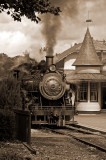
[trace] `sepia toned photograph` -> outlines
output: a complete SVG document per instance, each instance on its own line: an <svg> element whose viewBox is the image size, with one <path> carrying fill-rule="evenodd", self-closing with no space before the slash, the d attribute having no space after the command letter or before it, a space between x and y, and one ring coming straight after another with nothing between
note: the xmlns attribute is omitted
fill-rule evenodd
<svg viewBox="0 0 106 160"><path fill-rule="evenodd" d="M0 0L0 160L106 160L106 0Z"/></svg>

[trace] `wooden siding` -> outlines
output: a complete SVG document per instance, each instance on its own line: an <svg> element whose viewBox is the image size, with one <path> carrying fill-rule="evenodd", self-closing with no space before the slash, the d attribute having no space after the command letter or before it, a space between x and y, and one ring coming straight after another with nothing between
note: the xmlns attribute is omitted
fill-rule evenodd
<svg viewBox="0 0 106 160"><path fill-rule="evenodd" d="M68 69L73 70L75 70L75 66L71 65L75 62L76 59L71 59L67 61L66 61L64 65L64 70Z"/></svg>

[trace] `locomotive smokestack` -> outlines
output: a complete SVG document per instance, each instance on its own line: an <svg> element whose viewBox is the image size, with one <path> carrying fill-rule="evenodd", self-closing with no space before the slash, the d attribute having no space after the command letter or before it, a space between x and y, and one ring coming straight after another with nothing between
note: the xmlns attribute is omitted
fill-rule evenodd
<svg viewBox="0 0 106 160"><path fill-rule="evenodd" d="M53 65L53 57L55 56L46 56L46 63L47 67L51 65L52 63Z"/></svg>

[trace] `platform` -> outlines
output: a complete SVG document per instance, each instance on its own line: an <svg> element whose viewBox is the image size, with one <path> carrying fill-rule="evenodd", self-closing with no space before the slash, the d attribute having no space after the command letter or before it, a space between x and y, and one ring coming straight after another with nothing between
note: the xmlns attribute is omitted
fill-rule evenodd
<svg viewBox="0 0 106 160"><path fill-rule="evenodd" d="M74 120L77 121L78 125L83 126L87 128L89 128L93 129L97 131L102 131L100 132L106 133L106 111L105 113L95 114L81 114L75 115Z"/></svg>

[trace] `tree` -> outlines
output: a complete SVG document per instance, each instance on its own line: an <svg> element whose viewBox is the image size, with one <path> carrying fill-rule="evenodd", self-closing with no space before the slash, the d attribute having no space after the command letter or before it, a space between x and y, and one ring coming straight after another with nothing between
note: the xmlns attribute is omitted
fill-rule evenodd
<svg viewBox="0 0 106 160"><path fill-rule="evenodd" d="M50 0L0 0L0 13L5 12L9 15L11 15L14 20L21 21L21 17L24 16L25 16L32 21L36 21L37 23L41 20L37 14L37 13L39 14L50 13L55 15L59 15L60 9L61 8L57 7L51 6Z"/></svg>

